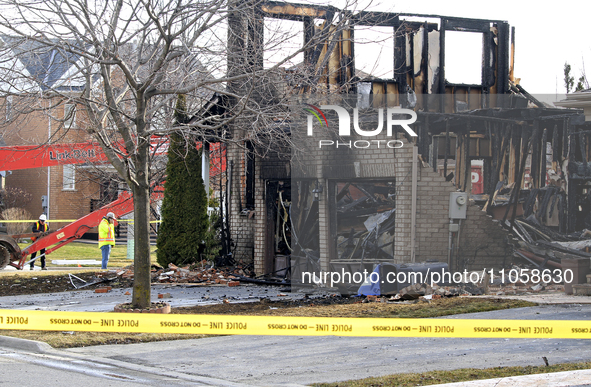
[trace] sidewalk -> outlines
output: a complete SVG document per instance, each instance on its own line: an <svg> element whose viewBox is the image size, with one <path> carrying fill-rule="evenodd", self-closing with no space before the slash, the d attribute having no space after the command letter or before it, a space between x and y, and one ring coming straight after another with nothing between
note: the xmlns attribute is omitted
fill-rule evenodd
<svg viewBox="0 0 591 387"><path fill-rule="evenodd" d="M565 304L591 304L591 297L587 296L580 296L568 295L563 292L555 292L557 293L534 294L512 295L492 295L472 296L470 297L503 299L511 299L536 303L542 305Z"/></svg>
<svg viewBox="0 0 591 387"><path fill-rule="evenodd" d="M491 379L453 383L434 385L430 387L512 387L516 386L525 387L552 387L575 386L579 387L586 386L591 386L591 370L580 370L576 371L571 371L530 375Z"/></svg>
<svg viewBox="0 0 591 387"><path fill-rule="evenodd" d="M88 267L66 266L59 266L57 267L47 267L47 271L72 271L85 270L94 269L99 271L102 270L100 267ZM8 265L1 271L11 271L30 272L29 265L25 266L22 271L17 269L12 266ZM36 264L33 271L41 271L41 267ZM73 265L77 262L73 260Z"/></svg>

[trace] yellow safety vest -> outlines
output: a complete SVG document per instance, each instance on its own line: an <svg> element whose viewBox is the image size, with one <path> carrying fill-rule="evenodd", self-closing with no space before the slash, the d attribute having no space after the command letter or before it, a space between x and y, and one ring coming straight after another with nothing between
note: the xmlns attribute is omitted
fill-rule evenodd
<svg viewBox="0 0 591 387"><path fill-rule="evenodd" d="M33 232L35 233L39 232L40 233L46 232L48 230L48 226L47 222L45 222L42 229L39 227L41 226L39 222L36 222ZM31 241L34 242L37 240L37 237L31 237ZM35 231L36 230L38 231Z"/></svg>
<svg viewBox="0 0 591 387"><path fill-rule="evenodd" d="M115 245L114 224L109 223L108 219L103 219L99 225L99 248L105 245Z"/></svg>

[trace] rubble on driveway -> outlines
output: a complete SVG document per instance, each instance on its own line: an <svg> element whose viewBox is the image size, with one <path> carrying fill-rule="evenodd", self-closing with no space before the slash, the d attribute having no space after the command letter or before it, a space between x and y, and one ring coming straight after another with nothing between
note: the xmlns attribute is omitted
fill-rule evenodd
<svg viewBox="0 0 591 387"><path fill-rule="evenodd" d="M414 300L432 300L443 298L461 296L498 295L517 295L557 293L564 293L564 286L562 283L548 282L523 281L517 277L505 276L505 283L501 282L501 276L496 274L492 282L487 275L480 283L473 283L468 281L450 286L440 286L436 284L416 283L402 289L396 294L390 297L384 296L368 295L362 302L396 302ZM506 272L513 272L518 273L522 272L522 267L512 265L510 269L506 269ZM468 273L467 278L471 277Z"/></svg>
<svg viewBox="0 0 591 387"><path fill-rule="evenodd" d="M393 301L399 301L412 300L421 298L430 299L436 299L446 297L478 295L484 294L485 290L482 288L470 283L465 284L461 284L457 286L439 286L435 284L433 286L423 283L416 283L402 289L395 295L388 300Z"/></svg>
<svg viewBox="0 0 591 387"><path fill-rule="evenodd" d="M252 274L242 266L238 266L222 268L215 268L205 260L196 264L179 267L171 263L166 268L153 264L151 270L151 279L152 283L179 284L201 286L221 285L228 286L237 286L240 284L239 279ZM133 266L129 266L116 272L117 276L126 279L133 279L134 273Z"/></svg>

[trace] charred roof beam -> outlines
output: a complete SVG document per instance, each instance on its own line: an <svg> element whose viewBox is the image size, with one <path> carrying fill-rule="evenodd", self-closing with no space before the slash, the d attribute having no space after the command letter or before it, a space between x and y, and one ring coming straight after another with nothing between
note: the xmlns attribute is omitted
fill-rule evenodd
<svg viewBox="0 0 591 387"><path fill-rule="evenodd" d="M351 20L353 24L361 26L368 26L391 27L398 27L400 24L399 15L395 13L371 12L363 11L353 15Z"/></svg>
<svg viewBox="0 0 591 387"><path fill-rule="evenodd" d="M476 19L470 18L454 17L442 15L432 14L423 14L403 13L399 13L398 16L401 17L412 17L423 18L442 19L446 19L447 21L451 21L459 23L465 22L467 27L470 23L474 22L478 22L480 23L484 22L493 23L505 22L501 20L487 19Z"/></svg>
<svg viewBox="0 0 591 387"><path fill-rule="evenodd" d="M304 4L291 3L276 1L264 1L261 5L261 11L263 16L272 18L293 20L294 21L303 21L307 17L332 21L333 16L338 12L342 12L339 9L332 6L324 6Z"/></svg>
<svg viewBox="0 0 591 387"><path fill-rule="evenodd" d="M490 31L491 21L483 20L458 19L454 18L446 17L446 22L445 29L451 31L476 32L486 33Z"/></svg>

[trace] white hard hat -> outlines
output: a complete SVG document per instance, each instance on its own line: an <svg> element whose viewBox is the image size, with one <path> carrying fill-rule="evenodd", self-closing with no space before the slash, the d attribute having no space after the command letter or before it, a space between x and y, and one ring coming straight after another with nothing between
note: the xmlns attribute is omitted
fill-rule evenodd
<svg viewBox="0 0 591 387"><path fill-rule="evenodd" d="M45 214L41 214L39 217L39 220L42 221L46 221L46 216Z"/></svg>
<svg viewBox="0 0 591 387"><path fill-rule="evenodd" d="M114 219L116 218L114 213L112 212L108 212L110 213L107 213L106 217L108 218L112 218Z"/></svg>

